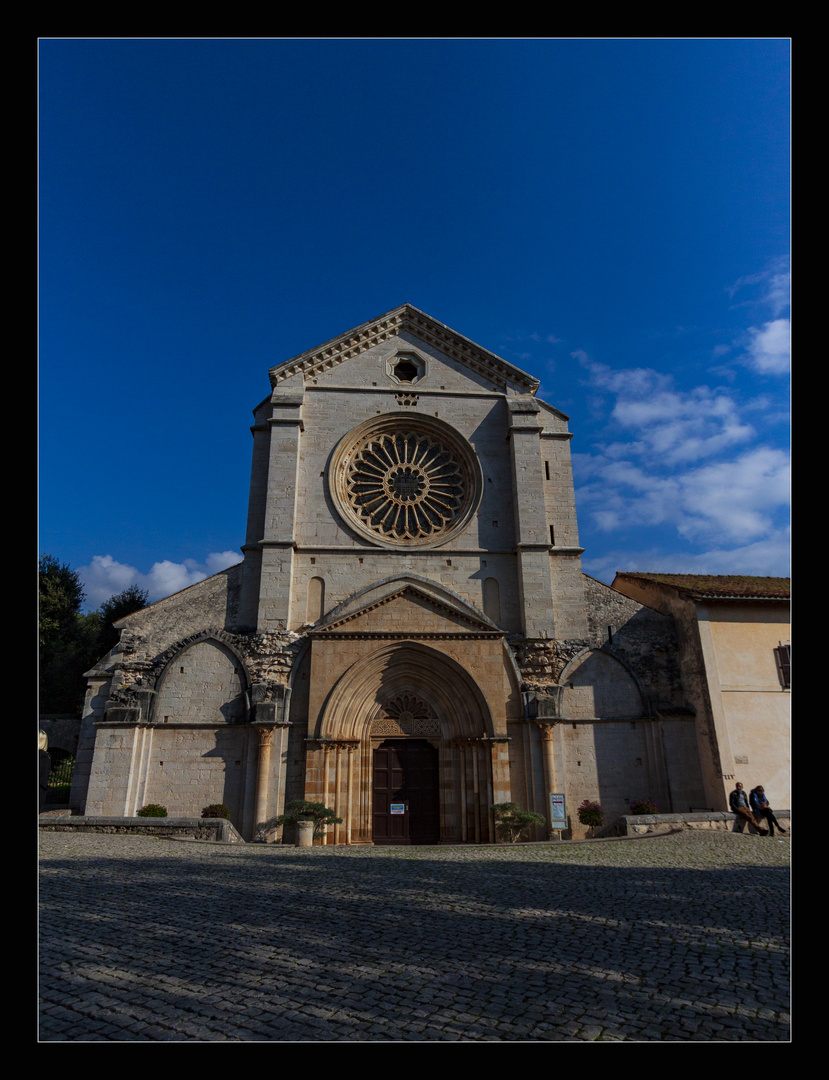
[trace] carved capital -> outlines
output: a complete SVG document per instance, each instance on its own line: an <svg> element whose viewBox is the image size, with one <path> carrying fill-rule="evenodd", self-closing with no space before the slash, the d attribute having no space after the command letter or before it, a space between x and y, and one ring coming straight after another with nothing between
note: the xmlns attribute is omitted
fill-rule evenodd
<svg viewBox="0 0 829 1080"><path fill-rule="evenodd" d="M553 739L554 730L558 722L543 722L535 721L535 724L541 733L541 740L547 743Z"/></svg>
<svg viewBox="0 0 829 1080"><path fill-rule="evenodd" d="M254 725L258 739L258 743L260 750L269 747L274 729L274 725Z"/></svg>

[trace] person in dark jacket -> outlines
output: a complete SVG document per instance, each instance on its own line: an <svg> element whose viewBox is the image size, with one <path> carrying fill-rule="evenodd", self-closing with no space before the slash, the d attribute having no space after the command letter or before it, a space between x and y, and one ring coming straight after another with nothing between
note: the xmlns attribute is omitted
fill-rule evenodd
<svg viewBox="0 0 829 1080"><path fill-rule="evenodd" d="M737 782L735 789L729 796L730 811L735 814L734 832L743 833L748 823L753 826L764 836L767 831L752 811L748 796L741 782Z"/></svg>
<svg viewBox="0 0 829 1080"><path fill-rule="evenodd" d="M749 803L755 817L759 820L765 819L768 823L769 835L774 836L774 827L776 826L781 834L786 832L777 820L765 794L763 786L759 785L750 791Z"/></svg>

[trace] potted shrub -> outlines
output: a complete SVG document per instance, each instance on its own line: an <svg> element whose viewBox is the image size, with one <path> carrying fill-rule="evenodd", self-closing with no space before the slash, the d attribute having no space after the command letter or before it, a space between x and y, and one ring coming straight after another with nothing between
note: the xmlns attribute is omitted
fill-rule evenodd
<svg viewBox="0 0 829 1080"><path fill-rule="evenodd" d="M578 818L580 823L589 827L589 836L593 835L596 828L601 826L604 821L604 812L601 806L596 802L589 800L585 800L578 808Z"/></svg>
<svg viewBox="0 0 829 1080"><path fill-rule="evenodd" d="M136 813L138 817L147 818L166 818L168 815L167 808L158 804L148 804Z"/></svg>
<svg viewBox="0 0 829 1080"><path fill-rule="evenodd" d="M329 809L322 803L303 800L294 800L287 805L284 813L275 819L275 825L280 826L288 825L295 826L301 821L314 821L313 836L317 837L321 836L325 828L330 824L340 824L343 819L335 815L334 811Z"/></svg>
<svg viewBox="0 0 829 1080"><path fill-rule="evenodd" d="M651 815L658 814L659 810L658 805L655 801L648 798L633 800L630 805L631 814L636 815Z"/></svg>
<svg viewBox="0 0 829 1080"><path fill-rule="evenodd" d="M517 804L510 802L499 804L495 804L490 807L494 817L496 831L499 837L515 844L523 834L535 825L543 825L547 822L543 816L536 813L522 810Z"/></svg>

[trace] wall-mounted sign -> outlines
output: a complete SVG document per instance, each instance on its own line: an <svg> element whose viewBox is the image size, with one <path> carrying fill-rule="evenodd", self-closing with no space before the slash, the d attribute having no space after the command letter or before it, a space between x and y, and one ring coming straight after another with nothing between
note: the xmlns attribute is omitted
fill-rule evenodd
<svg viewBox="0 0 829 1080"><path fill-rule="evenodd" d="M558 794L550 793L550 815L552 828L567 828L567 823L565 797L563 794Z"/></svg>
<svg viewBox="0 0 829 1080"><path fill-rule="evenodd" d="M391 804L390 809L390 813L393 815L403 815L405 812L405 804Z"/></svg>

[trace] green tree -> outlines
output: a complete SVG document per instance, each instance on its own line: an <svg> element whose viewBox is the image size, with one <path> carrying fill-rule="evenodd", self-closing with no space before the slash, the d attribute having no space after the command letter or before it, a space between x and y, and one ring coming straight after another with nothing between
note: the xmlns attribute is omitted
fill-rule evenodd
<svg viewBox="0 0 829 1080"><path fill-rule="evenodd" d="M85 595L78 571L74 571L66 564L62 564L53 555L42 555L39 564L39 625L41 646L58 640L62 635L72 631Z"/></svg>
<svg viewBox="0 0 829 1080"><path fill-rule="evenodd" d="M79 712L82 704L84 688L83 673L92 662L91 657L97 645L99 630L97 618L91 621L79 612L85 596L79 573L51 555L42 555L39 565L39 599L40 665L39 674L40 708L43 713Z"/></svg>
<svg viewBox="0 0 829 1080"><path fill-rule="evenodd" d="M148 591L140 589L137 585L132 585L121 592L111 597L100 606L97 612L100 622L99 650L102 657L118 642L120 632L114 629L113 624L126 616L144 608L148 602Z"/></svg>
<svg viewBox="0 0 829 1080"><path fill-rule="evenodd" d="M85 596L79 573L51 555L42 555L39 563L40 709L42 713L79 713L82 709L86 683L84 673L106 654L118 640L118 633L111 624L146 605L149 593L132 585L103 603L98 610L84 614L80 610Z"/></svg>

